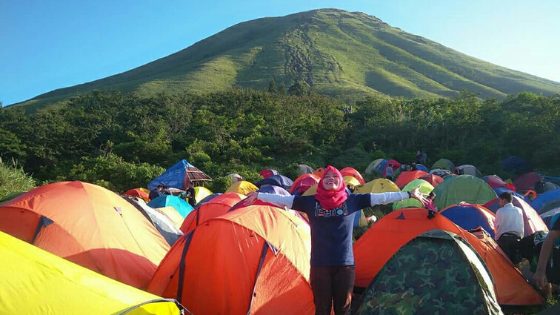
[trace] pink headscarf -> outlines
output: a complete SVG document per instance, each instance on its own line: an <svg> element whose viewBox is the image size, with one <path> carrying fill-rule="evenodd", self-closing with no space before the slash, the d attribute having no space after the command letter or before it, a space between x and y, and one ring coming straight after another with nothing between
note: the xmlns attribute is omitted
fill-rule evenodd
<svg viewBox="0 0 560 315"><path fill-rule="evenodd" d="M348 193L346 191L346 187L344 182L343 177L339 170L334 167L330 165L326 167L324 172L318 184L317 191L315 195L315 198L319 203L323 209L327 210L331 210L338 207L344 203L348 197ZM340 181L340 185L337 189L333 190L327 190L323 188L323 183L324 177L328 172L332 172L338 177Z"/></svg>

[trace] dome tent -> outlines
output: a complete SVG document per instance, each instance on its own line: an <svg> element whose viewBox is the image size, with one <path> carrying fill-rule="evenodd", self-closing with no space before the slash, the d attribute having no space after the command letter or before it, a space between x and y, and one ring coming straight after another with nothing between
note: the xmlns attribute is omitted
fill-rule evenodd
<svg viewBox="0 0 560 315"><path fill-rule="evenodd" d="M447 178L434 189L435 199L435 203L438 209L443 209L451 205L463 202L474 204L483 204L497 197L496 194L492 188L482 179L469 175L460 175Z"/></svg>
<svg viewBox="0 0 560 315"><path fill-rule="evenodd" d="M409 183L412 181L428 174L427 172L418 170L413 170L415 171L405 171L400 173L397 178L395 182L395 183L398 187L402 189L403 188Z"/></svg>
<svg viewBox="0 0 560 315"><path fill-rule="evenodd" d="M237 203L245 198L245 196L237 193L230 192L226 192L196 207L185 219L182 224L181 229L184 233L188 233L204 222L212 218L220 216L226 213Z"/></svg>
<svg viewBox="0 0 560 315"><path fill-rule="evenodd" d="M183 218L187 216L193 209L193 208L188 202L181 198L177 196L169 195L161 195L154 199L149 202L148 205L149 207L156 208L173 207Z"/></svg>
<svg viewBox="0 0 560 315"><path fill-rule="evenodd" d="M418 188L420 192L424 195L430 194L434 188L431 184L424 180L420 179L415 179L409 183L404 187L402 191L406 192L410 192L416 188ZM411 198L409 198L393 203L393 209L396 210L404 208L422 208L423 204L418 200Z"/></svg>
<svg viewBox="0 0 560 315"><path fill-rule="evenodd" d="M545 300L525 280L521 274L503 254L494 240L485 234L478 237L460 228L442 215L437 215L432 219L427 219L427 210L418 208L392 212L382 218L360 238L355 242L354 247L356 274L355 286L359 288L367 288L384 266L399 249L418 236L432 230L443 230L457 235L468 242L485 263L493 279L497 300L500 305L541 305Z"/></svg>
<svg viewBox="0 0 560 315"><path fill-rule="evenodd" d="M378 178L366 183L363 185L356 188L356 193L371 193L392 192L397 192L401 191L397 185L393 182L391 180L382 178Z"/></svg>
<svg viewBox="0 0 560 315"><path fill-rule="evenodd" d="M440 211L441 214L462 228L468 231L481 227L493 238L495 235L495 215L491 211L480 205L464 203L461 203L457 205L452 205Z"/></svg>
<svg viewBox="0 0 560 315"><path fill-rule="evenodd" d="M169 252L158 268L147 290L164 297L174 297L194 314L314 314L313 295L309 283L310 257L310 232L308 224L292 212L273 207L260 205L239 208L222 216L210 219L179 240Z"/></svg>
<svg viewBox="0 0 560 315"><path fill-rule="evenodd" d="M496 300L493 283L487 270L468 243L453 233L441 230L432 230L419 235L403 246L399 250L384 266L365 291L362 303L358 309L357 314L376 314L397 313L404 308L412 310L418 314L425 314L450 313L458 315L463 314L502 314L501 309ZM410 263L412 258L415 263Z"/></svg>
<svg viewBox="0 0 560 315"><path fill-rule="evenodd" d="M234 183L225 191L228 192L238 193L240 194L247 195L258 190L258 187L251 183L247 181L239 181Z"/></svg>
<svg viewBox="0 0 560 315"><path fill-rule="evenodd" d="M455 167L454 163L447 159L443 159L443 158L438 160L432 165L431 169L442 169L450 171L453 171Z"/></svg>
<svg viewBox="0 0 560 315"><path fill-rule="evenodd" d="M0 314L80 314L85 312L93 314L180 314L179 306L173 300L167 300L116 281L66 260L0 231L0 276L2 283L0 290Z"/></svg>
<svg viewBox="0 0 560 315"><path fill-rule="evenodd" d="M0 229L14 236L52 253L127 284L144 289L170 246L147 218L132 205L116 194L104 188L92 184L75 181L53 183L36 188L18 197L0 205Z"/></svg>

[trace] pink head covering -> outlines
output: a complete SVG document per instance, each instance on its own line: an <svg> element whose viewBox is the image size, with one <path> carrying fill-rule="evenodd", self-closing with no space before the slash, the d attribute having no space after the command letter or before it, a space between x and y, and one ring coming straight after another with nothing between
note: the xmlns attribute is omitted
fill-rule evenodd
<svg viewBox="0 0 560 315"><path fill-rule="evenodd" d="M318 184L317 191L315 195L315 198L319 203L323 209L327 210L331 210L335 208L340 206L348 198L348 194L344 183L343 177L339 170L334 167L330 165L326 167L324 172ZM325 175L330 172L334 173L339 179L340 185L337 189L333 190L325 190L323 186L323 182Z"/></svg>

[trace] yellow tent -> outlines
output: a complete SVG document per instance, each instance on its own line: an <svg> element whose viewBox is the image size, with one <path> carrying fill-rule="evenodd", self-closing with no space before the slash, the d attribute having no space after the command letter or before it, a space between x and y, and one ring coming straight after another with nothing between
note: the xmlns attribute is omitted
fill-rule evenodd
<svg viewBox="0 0 560 315"><path fill-rule="evenodd" d="M251 183L246 181L239 181L234 183L225 191L228 192L232 192L239 193L245 195L247 195L258 190L258 187Z"/></svg>
<svg viewBox="0 0 560 315"><path fill-rule="evenodd" d="M352 176L344 176L343 178L345 183L347 186L356 187L360 185L360 183L358 179Z"/></svg>
<svg viewBox="0 0 560 315"><path fill-rule="evenodd" d="M396 184L389 180L384 178L380 178L370 181L363 185L356 188L355 193L372 193L393 192L399 192L400 190Z"/></svg>
<svg viewBox="0 0 560 315"><path fill-rule="evenodd" d="M2 284L0 288L0 314L154 314L181 314L174 300L167 300L116 281L66 260L4 233L0 231L0 277Z"/></svg>
<svg viewBox="0 0 560 315"><path fill-rule="evenodd" d="M195 188L194 186L195 194L195 202L198 203L202 200L208 196L213 194L214 193L207 188L202 186L196 186Z"/></svg>
<svg viewBox="0 0 560 315"><path fill-rule="evenodd" d="M305 196L309 196L314 195L316 194L318 185L316 184L314 184L314 185L307 189L302 195Z"/></svg>

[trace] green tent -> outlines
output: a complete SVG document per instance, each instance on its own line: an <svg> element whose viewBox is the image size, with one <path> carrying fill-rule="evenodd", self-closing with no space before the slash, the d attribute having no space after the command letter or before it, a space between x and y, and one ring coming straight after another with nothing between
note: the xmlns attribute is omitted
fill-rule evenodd
<svg viewBox="0 0 560 315"><path fill-rule="evenodd" d="M394 255L372 281L364 293L361 304L358 309L357 314L451 314L456 315L469 314L502 314L495 295L492 280L484 264L467 242L453 233L440 230L432 230L418 236L402 247Z"/></svg>
<svg viewBox="0 0 560 315"><path fill-rule="evenodd" d="M419 188L420 192L425 195L428 195L434 188L430 183L424 180L420 179L415 179L409 183L404 187L402 191L406 191L407 192L411 191L416 188ZM409 198L393 203L393 210L396 210L404 208L423 208L424 206L421 202L415 199Z"/></svg>
<svg viewBox="0 0 560 315"><path fill-rule="evenodd" d="M435 202L438 209L443 209L450 205L458 204L462 202L465 202L473 204L483 204L497 197L493 189L483 180L477 177L470 175L461 175L447 178L433 190L436 195Z"/></svg>
<svg viewBox="0 0 560 315"><path fill-rule="evenodd" d="M442 169L446 170L453 171L455 167L454 163L447 159L439 159L433 164L431 169Z"/></svg>

